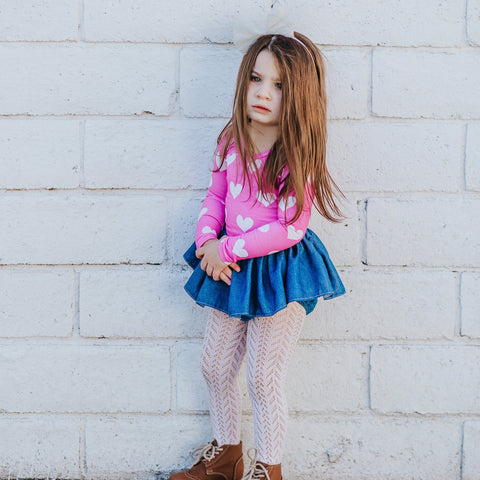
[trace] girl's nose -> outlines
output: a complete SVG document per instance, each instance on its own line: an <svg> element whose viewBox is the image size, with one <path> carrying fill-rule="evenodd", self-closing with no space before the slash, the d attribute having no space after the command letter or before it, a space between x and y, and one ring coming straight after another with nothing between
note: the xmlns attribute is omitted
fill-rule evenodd
<svg viewBox="0 0 480 480"><path fill-rule="evenodd" d="M271 98L271 94L267 86L266 85L262 85L261 87L260 85L257 91L257 97L260 98L270 99Z"/></svg>

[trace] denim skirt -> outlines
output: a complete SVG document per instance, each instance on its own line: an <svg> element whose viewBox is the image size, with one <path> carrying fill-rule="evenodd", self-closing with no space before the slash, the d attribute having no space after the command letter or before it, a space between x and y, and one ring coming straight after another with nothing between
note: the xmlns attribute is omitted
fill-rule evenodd
<svg viewBox="0 0 480 480"><path fill-rule="evenodd" d="M252 318L271 316L283 309L291 302L296 301L304 307L307 314L312 312L319 298L332 299L345 293L345 288L333 264L323 243L313 231L307 229L305 236L299 243L287 249L261 257L239 260L240 272L232 271L231 286L221 281L215 281L200 268L200 260L195 256L196 246L194 242L185 253L184 258L193 271L184 288L197 304L214 308L234 317L247 321Z"/></svg>

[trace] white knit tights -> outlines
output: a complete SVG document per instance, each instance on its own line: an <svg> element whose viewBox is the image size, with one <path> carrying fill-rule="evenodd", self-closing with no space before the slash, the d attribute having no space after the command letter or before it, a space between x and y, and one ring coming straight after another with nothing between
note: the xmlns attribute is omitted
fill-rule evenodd
<svg viewBox="0 0 480 480"><path fill-rule="evenodd" d="M281 463L286 434L288 411L284 390L284 386L288 363L300 333L305 315L305 309L295 301L285 309L270 317L260 317L244 322L216 310L211 310L206 329L201 362L202 371L208 387L210 414L214 436L218 444L238 444L240 440L241 408L241 398L236 379L245 351L247 356L247 384L253 412L254 422L255 445L258 451L258 460L268 464Z"/></svg>

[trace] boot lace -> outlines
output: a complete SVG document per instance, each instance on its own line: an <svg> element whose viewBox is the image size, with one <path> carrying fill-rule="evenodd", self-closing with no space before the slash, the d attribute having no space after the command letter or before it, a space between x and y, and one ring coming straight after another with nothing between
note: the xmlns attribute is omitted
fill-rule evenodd
<svg viewBox="0 0 480 480"><path fill-rule="evenodd" d="M267 471L265 466L261 463L257 461L257 455L258 453L256 448L251 448L247 453L249 458L251 462L248 470L242 478L241 480L262 480L260 479L270 480L270 477ZM250 454L253 450L253 455Z"/></svg>
<svg viewBox="0 0 480 480"><path fill-rule="evenodd" d="M208 443L199 447L190 453L191 457L195 460L191 468L196 465L202 461L208 461L212 460L215 456L223 450L223 448L217 446L212 443Z"/></svg>

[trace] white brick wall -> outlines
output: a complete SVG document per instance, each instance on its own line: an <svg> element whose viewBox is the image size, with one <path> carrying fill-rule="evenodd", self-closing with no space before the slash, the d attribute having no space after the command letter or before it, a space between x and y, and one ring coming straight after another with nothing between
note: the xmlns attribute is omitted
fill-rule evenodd
<svg viewBox="0 0 480 480"><path fill-rule="evenodd" d="M200 0L196 2L78 0L73 2L30 0L22 3L2 2L0 14L0 480L22 478L164 480L172 470L190 463L189 451L211 439L206 389L198 365L207 311L193 304L181 288L190 273L181 256L191 242L198 210L207 187L216 137L229 116L240 54L231 44L234 18L241 9L255 16L269 10L270 1ZM480 2L476 0L337 1L283 0L298 31L308 34L321 48L326 58L329 124L328 159L334 177L346 193L344 221L333 225L314 213L310 226L319 233L344 280L347 295L320 304L306 322L289 370L287 392L291 416L284 462L285 479L296 480L327 478L334 480L480 480L480 410L478 365L480 361ZM239 377L244 413L243 436L245 451L253 445L253 428L243 364Z"/></svg>

